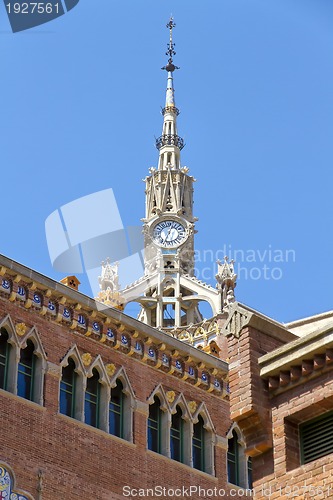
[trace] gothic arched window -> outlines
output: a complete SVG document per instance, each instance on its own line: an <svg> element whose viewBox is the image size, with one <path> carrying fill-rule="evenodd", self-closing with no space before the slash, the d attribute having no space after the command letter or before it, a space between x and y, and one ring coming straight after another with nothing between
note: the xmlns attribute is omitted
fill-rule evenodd
<svg viewBox="0 0 333 500"><path fill-rule="evenodd" d="M227 465L228 475L228 482L235 485L239 485L239 450L238 437L235 431L233 431L232 436L228 441Z"/></svg>
<svg viewBox="0 0 333 500"><path fill-rule="evenodd" d="M117 380L116 386L111 390L111 396L109 406L109 433L122 438L124 437L124 401L126 396L123 392L123 385L121 381Z"/></svg>
<svg viewBox="0 0 333 500"><path fill-rule="evenodd" d="M9 337L7 332L4 328L0 328L0 388L7 390L7 378L9 362L9 355L10 345L8 342Z"/></svg>
<svg viewBox="0 0 333 500"><path fill-rule="evenodd" d="M205 471L205 431L203 418L199 415L197 423L193 425L192 454L193 452L193 467L201 471Z"/></svg>
<svg viewBox="0 0 333 500"><path fill-rule="evenodd" d="M172 415L171 419L170 440L170 454L171 458L180 462L183 462L183 427L182 410L178 405L176 408L176 413Z"/></svg>
<svg viewBox="0 0 333 500"><path fill-rule="evenodd" d="M75 371L76 367L73 359L69 358L68 365L62 368L62 378L60 384L60 413L75 418L75 410L76 388L77 374Z"/></svg>
<svg viewBox="0 0 333 500"><path fill-rule="evenodd" d="M149 406L148 429L148 449L155 452L160 453L161 451L161 417L160 400L156 395L154 398L154 403Z"/></svg>
<svg viewBox="0 0 333 500"><path fill-rule="evenodd" d="M17 395L26 399L33 401L34 399L34 381L35 371L36 357L34 354L35 347L32 341L28 339L26 348L21 349L19 362L18 367L17 390Z"/></svg>
<svg viewBox="0 0 333 500"><path fill-rule="evenodd" d="M95 368L92 373L92 376L87 379L87 384L85 394L85 404L84 408L85 418L85 423L94 427L99 427L100 401L100 377L98 372Z"/></svg>
<svg viewBox="0 0 333 500"><path fill-rule="evenodd" d="M245 446L239 430L237 432L234 428L228 437L227 467L227 472L228 482L234 485L244 488L248 488L252 489L252 462L251 457L247 457L245 453Z"/></svg>

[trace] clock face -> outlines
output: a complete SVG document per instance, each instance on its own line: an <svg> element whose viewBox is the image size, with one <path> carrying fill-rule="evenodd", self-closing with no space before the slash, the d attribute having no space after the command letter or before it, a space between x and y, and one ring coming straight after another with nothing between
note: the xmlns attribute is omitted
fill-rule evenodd
<svg viewBox="0 0 333 500"><path fill-rule="evenodd" d="M153 236L154 242L160 246L167 248L177 246L181 244L186 240L187 234L185 229L183 225L178 222L174 220L165 220L156 224L153 230Z"/></svg>

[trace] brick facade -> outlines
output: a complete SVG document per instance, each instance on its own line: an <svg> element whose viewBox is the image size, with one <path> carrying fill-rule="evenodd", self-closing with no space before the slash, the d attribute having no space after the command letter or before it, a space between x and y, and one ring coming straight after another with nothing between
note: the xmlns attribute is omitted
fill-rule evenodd
<svg viewBox="0 0 333 500"><path fill-rule="evenodd" d="M230 396L230 418L237 423L243 434L247 454L252 457L252 462L255 498L261 499L268 498L331 498L333 494L332 454L323 457L301 466L299 424L309 420L333 409L333 376L331 362L331 350L326 348L323 341L315 342L311 339L314 349L307 338L297 339L289 332L278 329L275 333L269 319L257 315L257 328L250 326L254 321L254 317L250 318L247 325L237 331L235 335L228 331ZM261 367L268 363L267 356L272 360L272 373L263 377ZM322 337L327 339L328 331L319 332Z"/></svg>
<svg viewBox="0 0 333 500"><path fill-rule="evenodd" d="M139 322L114 309L100 310L92 300L1 256L0 278L5 285L0 287L0 326L14 332L21 349L32 331L38 341L38 354L43 360L43 389L40 404L17 396L13 390L0 390L0 420L3 431L0 458L0 467L6 467L12 475L16 490L30 499L41 500L95 498L101 500L132 498L142 489L159 487L168 489L163 498L180 498L183 493L175 488L184 488L183 499L190 493L192 498L241 498L252 496L256 498L331 498L333 488L331 454L301 465L299 425L333 409L333 341L329 328L323 328L300 338L283 326L237 303L233 305L216 341L222 348L220 356L228 359L228 363L190 346L166 334ZM74 349L82 364L87 358L85 369L88 377L93 366L100 366L103 373L110 369L109 376L125 373L133 398L133 439L122 439L59 412L59 392L63 360ZM178 403L184 411L185 421L197 421L199 410L205 418L205 425L212 442L213 458L210 470L203 472L194 468L191 460L187 465L171 459L167 453L156 453L147 449L147 422L152 396L156 390L166 399L163 410L171 422L171 415ZM241 450L241 487L228 483L227 464L228 441L236 429ZM248 456L252 458L253 492L246 490ZM74 313L70 321L64 320L61 313L66 306ZM106 331L111 326L116 335L112 342L107 338ZM79 314L88 319L85 328L79 327ZM22 301L18 296L19 286L23 286L27 294ZM133 347L136 341L141 341L142 349L140 355ZM34 302L34 293L40 294L41 303ZM58 306L55 313L49 306L50 301ZM148 353L151 347L156 355L153 360ZM164 354L168 357L170 365L163 364ZM94 322L98 322L100 331L93 328ZM127 346L121 341L125 334ZM194 493L194 487L203 489Z"/></svg>
<svg viewBox="0 0 333 500"><path fill-rule="evenodd" d="M86 300L82 307L77 305L84 296L37 274L33 282L22 279L23 268L8 271L1 267L3 275L13 282L12 293L0 293L0 321L7 317L6 330L24 324L27 332L33 327L36 329L47 358L47 365L44 380L43 405L26 400L0 388L1 426L3 430L0 462L9 466L15 473L16 487L30 494L32 498L45 500L95 498L101 500L125 498L122 494L124 486L128 485L132 488L152 488L156 486L175 488L198 486L205 489L220 488L226 489L227 481L226 456L226 434L230 425L228 399L224 389L218 393L214 390L213 377L218 375L225 378L221 383L226 384L226 364L218 359L181 343L181 342L123 315L120 311L111 310L113 317L108 320L118 333L127 333L131 338L142 338L150 346L154 345L162 351L172 353L172 364L176 358L205 370L211 377L209 386L201 384L200 379L191 380L183 373L177 374L174 370L163 371L159 365L129 352L120 346L112 347L103 337L73 329L41 308L27 307L28 301L19 301L16 296L15 279L19 270L21 282L43 294L45 307L50 297L54 298L90 315L95 319L106 321L105 314L87 308L94 303ZM59 413L59 388L61 373L60 363L74 344L80 354L89 353L93 362L98 356L104 365L113 364L116 371L122 367L125 371L135 396L135 406L133 414L133 442L131 443ZM192 402L197 409L204 403L214 430L214 470L212 474L200 471L154 452L147 450L147 434L148 400L152 393L160 384L165 392L173 391L176 399L180 393L187 403ZM164 342L157 343L162 336Z"/></svg>

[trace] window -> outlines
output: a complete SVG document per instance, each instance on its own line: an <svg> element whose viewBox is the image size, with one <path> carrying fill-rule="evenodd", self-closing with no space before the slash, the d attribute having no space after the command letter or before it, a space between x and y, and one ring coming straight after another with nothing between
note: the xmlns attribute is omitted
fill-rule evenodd
<svg viewBox="0 0 333 500"><path fill-rule="evenodd" d="M228 476L228 482L235 485L239 485L239 462L238 437L235 431L232 432L232 438L228 440L227 466Z"/></svg>
<svg viewBox="0 0 333 500"><path fill-rule="evenodd" d="M160 403L159 399L155 395L154 399L154 403L149 406L148 429L148 449L155 452L160 453L161 451L161 414Z"/></svg>
<svg viewBox="0 0 333 500"><path fill-rule="evenodd" d="M192 449L193 451L193 467L204 472L205 468L205 434L204 423L203 419L200 414L198 418L198 423L194 424L193 429Z"/></svg>
<svg viewBox="0 0 333 500"><path fill-rule="evenodd" d="M87 384L85 394L85 403L84 407L85 417L85 423L86 423L94 427L99 427L100 388L99 378L100 379L98 371L94 369L91 377L87 379Z"/></svg>
<svg viewBox="0 0 333 500"><path fill-rule="evenodd" d="M321 416L300 425L301 460L301 464L305 464L318 459L329 454L333 453L333 412L328 412Z"/></svg>
<svg viewBox="0 0 333 500"><path fill-rule="evenodd" d="M251 457L247 457L245 453L245 446L239 437L240 431L236 432L234 428L228 437L227 467L228 482L234 485L244 488L252 489L252 461Z"/></svg>
<svg viewBox="0 0 333 500"><path fill-rule="evenodd" d="M172 415L171 423L170 436L170 453L171 458L180 462L183 462L183 426L182 411L178 405L176 408L176 413Z"/></svg>
<svg viewBox="0 0 333 500"><path fill-rule="evenodd" d="M7 379L9 360L9 353L10 345L8 342L8 335L7 331L3 328L0 329L0 389L7 389Z"/></svg>
<svg viewBox="0 0 333 500"><path fill-rule="evenodd" d="M75 371L76 366L74 361L70 358L68 361L68 365L62 369L62 377L60 385L60 413L75 418L75 407L76 385L77 375Z"/></svg>
<svg viewBox="0 0 333 500"><path fill-rule="evenodd" d="M33 342L28 339L26 348L21 350L20 358L18 366L17 393L17 395L29 400L33 401L34 387L34 379L35 357L34 352L35 348Z"/></svg>
<svg viewBox="0 0 333 500"><path fill-rule="evenodd" d="M215 460L214 462L216 436L214 426L204 402L197 407L197 403L193 412L193 406L189 404L182 393L177 396L174 391L166 391L160 384L149 397L149 412L147 428L147 448L166 457L202 471L210 475L215 475Z"/></svg>
<svg viewBox="0 0 333 500"><path fill-rule="evenodd" d="M26 325L17 323L16 328L19 332L18 337L15 333L15 327L10 317L9 315L1 322L0 329L0 388L12 393L18 396L43 406L44 376L47 364L46 359L46 355L37 330L34 326L26 333Z"/></svg>
<svg viewBox="0 0 333 500"><path fill-rule="evenodd" d="M117 380L116 387L111 390L111 396L109 406L109 433L122 438L124 437L123 425L124 423L124 412L123 414L124 406L124 402L125 396L123 392L123 385L120 380Z"/></svg>

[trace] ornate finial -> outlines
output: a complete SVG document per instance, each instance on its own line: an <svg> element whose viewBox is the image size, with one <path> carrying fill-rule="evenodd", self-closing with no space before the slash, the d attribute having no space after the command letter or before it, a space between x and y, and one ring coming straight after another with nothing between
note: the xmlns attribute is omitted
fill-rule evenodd
<svg viewBox="0 0 333 500"><path fill-rule="evenodd" d="M104 261L102 263L102 271L101 276L98 277L99 281L100 291L98 295L95 299L107 306L110 306L122 310L124 309L124 302L119 292L120 288L118 272L118 262L113 263L112 265L109 257Z"/></svg>
<svg viewBox="0 0 333 500"><path fill-rule="evenodd" d="M234 273L234 262L232 259L230 262L227 256L224 257L224 262L217 261L218 267L218 272L216 275L217 284L217 288L222 296L222 304L223 310L227 310L230 304L235 301L234 290L236 284L237 274Z"/></svg>
<svg viewBox="0 0 333 500"><path fill-rule="evenodd" d="M167 47L168 47L166 54L167 55L169 56L168 63L167 65L162 68L162 69L172 73L175 69L179 69L179 67L175 66L173 63L173 56L176 55L176 51L174 50L175 44L173 43L172 32L173 29L176 25L172 17L171 17L169 21L166 26L169 30L170 34L169 42Z"/></svg>
<svg viewBox="0 0 333 500"><path fill-rule="evenodd" d="M120 288L119 282L118 271L118 261L112 265L108 256L105 261L102 262L102 273L99 279L100 289L105 291L108 287L114 292L118 292Z"/></svg>

